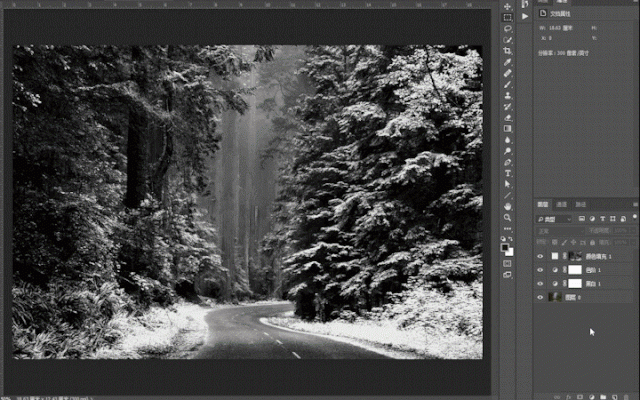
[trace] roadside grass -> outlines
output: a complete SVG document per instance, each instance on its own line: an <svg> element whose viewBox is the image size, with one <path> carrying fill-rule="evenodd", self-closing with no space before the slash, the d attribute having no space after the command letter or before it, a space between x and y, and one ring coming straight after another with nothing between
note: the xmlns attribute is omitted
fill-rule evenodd
<svg viewBox="0 0 640 400"><path fill-rule="evenodd" d="M269 300L220 304L209 298L201 297L202 303L198 305L183 300L167 308L153 306L142 315L137 317L121 312L115 315L109 323L112 330L116 332L119 338L111 347L103 347L94 352L89 358L104 359L148 359L152 358L171 359L183 359L192 358L205 342L209 327L205 321L205 315L215 309L227 308L246 305L271 304L281 301Z"/></svg>
<svg viewBox="0 0 640 400"><path fill-rule="evenodd" d="M483 347L482 332L482 299L480 282L470 286L458 286L452 294L446 295L432 290L417 288L405 293L396 304L391 304L382 309L367 313L363 316L355 316L355 313L348 313L341 318L325 323L314 321L303 321L289 313L266 319L269 323L295 330L332 336L344 337L371 344L406 352L413 352L421 358L454 359L481 359Z"/></svg>
<svg viewBox="0 0 640 400"><path fill-rule="evenodd" d="M451 359L482 359L482 342L464 335L433 329L399 329L392 320L378 321L361 319L351 322L336 320L325 323L302 321L290 313L286 315L268 318L268 322L274 325L286 327L290 329L319 334L349 338L384 347L406 352L412 352L424 358Z"/></svg>
<svg viewBox="0 0 640 400"><path fill-rule="evenodd" d="M168 308L164 308L153 306L142 315L135 317L122 312L115 315L109 323L112 329L117 332L120 338L111 346L98 349L88 358L103 359L129 359L152 358L187 358L202 346L206 338L208 327L204 319L205 315L217 306L210 303L206 307L186 302L180 302Z"/></svg>

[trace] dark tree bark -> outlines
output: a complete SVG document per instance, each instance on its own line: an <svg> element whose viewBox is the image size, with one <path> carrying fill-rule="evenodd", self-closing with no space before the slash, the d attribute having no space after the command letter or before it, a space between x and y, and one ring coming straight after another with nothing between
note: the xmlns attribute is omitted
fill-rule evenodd
<svg viewBox="0 0 640 400"><path fill-rule="evenodd" d="M132 107L129 111L128 140L127 149L127 189L124 201L125 206L129 208L137 208L145 197L147 193L147 178L146 174L147 148L145 141L145 133L147 126L147 119L145 115Z"/></svg>
<svg viewBox="0 0 640 400"><path fill-rule="evenodd" d="M163 136L164 148L163 152L155 166L150 182L151 188L151 192L156 200L162 202L163 198L163 190L165 182L165 177L170 166L174 148L172 135L166 127Z"/></svg>

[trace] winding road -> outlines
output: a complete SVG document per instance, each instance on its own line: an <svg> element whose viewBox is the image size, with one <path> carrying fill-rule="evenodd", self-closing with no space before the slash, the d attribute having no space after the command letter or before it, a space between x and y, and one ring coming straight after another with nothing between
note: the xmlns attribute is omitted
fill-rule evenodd
<svg viewBox="0 0 640 400"><path fill-rule="evenodd" d="M293 310L293 305L289 303L250 305L213 310L205 316L205 320L209 326L209 331L207 341L195 358L202 359L353 359L375 359L390 358L378 353L353 345L310 334L282 329L261 323L260 319Z"/></svg>

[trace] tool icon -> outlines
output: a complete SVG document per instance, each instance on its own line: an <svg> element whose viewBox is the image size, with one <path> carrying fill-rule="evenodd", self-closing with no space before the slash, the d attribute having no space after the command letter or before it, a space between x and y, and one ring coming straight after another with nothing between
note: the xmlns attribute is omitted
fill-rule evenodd
<svg viewBox="0 0 640 400"><path fill-rule="evenodd" d="M509 245L511 244L507 243L502 243L501 246L501 252L503 252L506 257L513 257L514 255L514 248Z"/></svg>

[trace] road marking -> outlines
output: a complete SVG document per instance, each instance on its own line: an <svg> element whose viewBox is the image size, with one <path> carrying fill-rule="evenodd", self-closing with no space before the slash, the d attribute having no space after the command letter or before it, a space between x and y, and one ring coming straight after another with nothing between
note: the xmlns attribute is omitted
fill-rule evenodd
<svg viewBox="0 0 640 400"><path fill-rule="evenodd" d="M283 345L283 343L279 340L275 339L277 340L275 341L281 345Z"/></svg>
<svg viewBox="0 0 640 400"><path fill-rule="evenodd" d="M270 336L268 333L264 332L263 332L266 336Z"/></svg>
<svg viewBox="0 0 640 400"><path fill-rule="evenodd" d="M301 359L301 358L296 352L292 352L293 355L299 359Z"/></svg>

